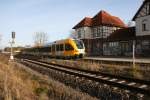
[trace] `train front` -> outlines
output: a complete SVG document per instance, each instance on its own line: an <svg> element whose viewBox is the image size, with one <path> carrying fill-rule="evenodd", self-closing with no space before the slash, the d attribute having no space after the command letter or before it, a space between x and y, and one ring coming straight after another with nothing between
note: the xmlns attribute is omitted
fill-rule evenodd
<svg viewBox="0 0 150 100"><path fill-rule="evenodd" d="M83 58L85 55L85 47L83 41L75 39L76 40L72 40L75 42L77 48L76 51L76 55L74 55L78 58Z"/></svg>

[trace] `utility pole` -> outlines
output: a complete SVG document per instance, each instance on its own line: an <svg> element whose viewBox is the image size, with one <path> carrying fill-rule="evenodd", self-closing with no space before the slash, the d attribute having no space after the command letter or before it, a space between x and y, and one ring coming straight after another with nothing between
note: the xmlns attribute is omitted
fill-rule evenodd
<svg viewBox="0 0 150 100"><path fill-rule="evenodd" d="M13 51L13 44L15 43L14 38L15 40L15 32L12 32L12 39L10 43L11 47L11 51L10 60L14 60Z"/></svg>

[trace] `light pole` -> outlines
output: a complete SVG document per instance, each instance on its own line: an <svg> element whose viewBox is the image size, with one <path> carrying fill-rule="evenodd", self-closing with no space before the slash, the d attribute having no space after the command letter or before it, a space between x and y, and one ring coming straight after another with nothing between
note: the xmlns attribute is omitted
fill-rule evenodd
<svg viewBox="0 0 150 100"><path fill-rule="evenodd" d="M13 44L15 43L14 38L15 40L15 32L12 32L12 39L10 43L11 47L11 51L10 60L13 60L14 59L13 54Z"/></svg>

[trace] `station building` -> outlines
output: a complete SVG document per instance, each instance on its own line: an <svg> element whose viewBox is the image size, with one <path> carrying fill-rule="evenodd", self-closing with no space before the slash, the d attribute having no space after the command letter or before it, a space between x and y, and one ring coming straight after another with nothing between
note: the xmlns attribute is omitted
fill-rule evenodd
<svg viewBox="0 0 150 100"><path fill-rule="evenodd" d="M149 0L145 0L142 5L137 12L133 18L133 22L134 20L136 24L135 27L127 27L121 19L115 16L113 16L105 11L101 11L92 18L86 17L73 27L74 30L75 28L75 34L76 38L83 40L86 48L87 55L90 56L132 56L132 51L133 43L135 43L135 50L136 56L150 56L150 2Z"/></svg>
<svg viewBox="0 0 150 100"><path fill-rule="evenodd" d="M86 17L82 20L76 25L72 28L76 30L75 31L76 38L81 39L83 40L85 45L87 54L91 56L98 56L103 55L103 44L104 42L107 38L108 37L115 31L122 28L126 28L126 26L121 19L118 18L118 17L110 15L110 14L105 11L101 11L92 18Z"/></svg>
<svg viewBox="0 0 150 100"><path fill-rule="evenodd" d="M107 49L105 55L111 55L128 56L132 56L133 43L135 42L135 53L137 57L150 57L150 0L145 0L133 18L133 21L135 21L135 27L131 27L118 30L111 34L112 35L107 38L107 44L116 44L118 45L108 46L107 45Z"/></svg>
<svg viewBox="0 0 150 100"><path fill-rule="evenodd" d="M137 22L136 23L136 27L135 25L136 29L136 51L137 55L148 56L150 56L150 0L145 0L139 9L136 13L134 17L133 16L133 21Z"/></svg>

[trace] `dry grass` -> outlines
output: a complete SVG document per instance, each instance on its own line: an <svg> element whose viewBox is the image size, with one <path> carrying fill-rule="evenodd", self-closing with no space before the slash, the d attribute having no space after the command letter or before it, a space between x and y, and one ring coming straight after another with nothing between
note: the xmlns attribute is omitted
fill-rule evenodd
<svg viewBox="0 0 150 100"><path fill-rule="evenodd" d="M102 63L90 62L86 62L81 60L81 61L66 60L54 59L47 59L48 62L61 64L62 65L67 65L69 67L74 67L80 69L95 71L99 71L105 73L107 73L115 75L119 75L128 77L141 79L148 80L150 79L149 74L150 70L149 67L142 67L136 64L135 68L134 68L130 65L131 66L127 65L129 66L125 65L127 66L123 65L111 64ZM45 62L45 59L44 60Z"/></svg>
<svg viewBox="0 0 150 100"><path fill-rule="evenodd" d="M58 82L48 78L47 76L44 76L20 64L14 62L8 63L8 60L9 59L5 58L6 60L0 62L0 100L96 100L96 98L91 97L88 95L78 91L76 91L69 87L67 87L64 85ZM1 57L5 57L0 55L0 59L2 59Z"/></svg>
<svg viewBox="0 0 150 100"><path fill-rule="evenodd" d="M5 55L0 53L0 62L5 63L3 64L8 64L9 56L10 55Z"/></svg>
<svg viewBox="0 0 150 100"><path fill-rule="evenodd" d="M42 98L39 100L50 100L48 99L57 100L96 100L96 98L91 97L88 95L78 91L76 91L73 89L69 87L67 87L63 84L53 80L54 79L49 79L49 77L47 76L42 75L28 68L25 68L24 72L25 70L28 74L28 78L30 75L30 79L34 80L39 83L39 86L34 89L34 93L36 93L36 95L40 98ZM21 66L21 70L23 67L23 66L19 64L16 64L16 66Z"/></svg>
<svg viewBox="0 0 150 100"><path fill-rule="evenodd" d="M51 59L46 61L53 63L57 63L61 65L67 65L69 67L74 67L80 69L88 70L93 71L99 71L100 69L100 65L95 63L92 64L87 62L81 61L67 60ZM44 61L45 61L45 60L44 59Z"/></svg>
<svg viewBox="0 0 150 100"><path fill-rule="evenodd" d="M36 98L34 94L33 90L36 85L33 83L36 83L37 85L37 83L27 79L28 78L24 78L24 80L22 77L24 73L20 72L15 68L8 66L9 65L0 64L1 68L0 66L0 87L2 92L1 93L1 97L5 99L6 100L11 100L15 99L20 100L18 99L27 100L34 100L32 99Z"/></svg>

